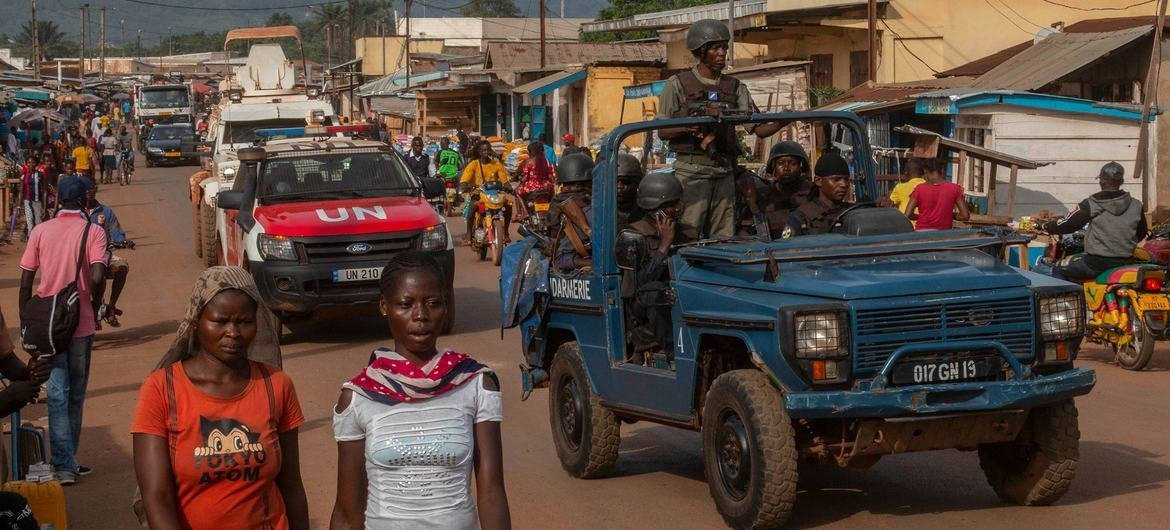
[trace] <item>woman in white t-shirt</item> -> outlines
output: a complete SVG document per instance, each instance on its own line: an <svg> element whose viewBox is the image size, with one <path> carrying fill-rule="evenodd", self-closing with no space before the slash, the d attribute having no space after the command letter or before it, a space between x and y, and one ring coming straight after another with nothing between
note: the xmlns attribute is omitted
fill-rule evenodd
<svg viewBox="0 0 1170 530"><path fill-rule="evenodd" d="M383 348L373 351L368 367L344 385L333 416L334 434L338 444L338 488L330 528L335 529L380 528L510 529L510 518L503 478L500 427L502 411L498 380L492 372L466 355L436 348L436 340L447 308L445 276L435 258L423 252L407 252L394 257L382 272L380 307L395 340L396 352ZM476 498L471 498L471 475L475 474Z"/></svg>

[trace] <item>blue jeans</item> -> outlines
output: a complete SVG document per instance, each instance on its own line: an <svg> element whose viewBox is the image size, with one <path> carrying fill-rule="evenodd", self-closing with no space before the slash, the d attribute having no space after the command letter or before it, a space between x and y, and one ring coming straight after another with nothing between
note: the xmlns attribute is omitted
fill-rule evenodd
<svg viewBox="0 0 1170 530"><path fill-rule="evenodd" d="M90 365L90 356L93 340L93 335L87 337L75 338L70 342L67 353L54 356L52 360L52 369L47 385L48 422L51 451L51 462L55 470L76 472L78 468L76 456L82 425L82 415Z"/></svg>

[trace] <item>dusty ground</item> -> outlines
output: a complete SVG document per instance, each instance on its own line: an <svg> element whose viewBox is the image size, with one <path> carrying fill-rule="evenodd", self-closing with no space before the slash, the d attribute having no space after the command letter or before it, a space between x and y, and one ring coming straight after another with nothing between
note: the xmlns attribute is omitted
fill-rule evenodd
<svg viewBox="0 0 1170 530"><path fill-rule="evenodd" d="M1093 394L1079 400L1082 436L1080 472L1074 487L1056 507L1022 508L1002 504L985 483L974 454L951 451L886 458L866 473L814 467L803 468L793 526L990 528L1006 526L1064 528L1164 528L1170 517L1170 459L1167 442L1170 438L1170 348L1161 347L1151 370L1133 374L1111 366L1100 352L1089 352L1082 363L1096 369L1100 380ZM644 423L624 428L618 476L593 482L571 479L560 467L551 443L545 391L538 391L528 402L520 402L517 339L512 329L501 336L498 329L497 268L475 261L468 249L457 249L456 293L459 315L454 333L443 344L470 353L497 369L506 395L504 433L507 484L513 519L518 528L713 528L722 526L703 480L698 434ZM67 491L72 527L85 529L132 528L133 520L129 505L134 488L129 427L139 384L169 344L199 267L192 251L190 216L185 198L186 180L193 168L140 169L131 188L105 187L100 197L114 208L139 249L124 252L133 269L124 302L123 328L98 333L79 459L97 471ZM333 502L336 458L329 413L340 383L360 370L371 349L388 341L385 325L371 315L334 315L308 331L286 336L285 366L295 382L308 422L301 430L302 466L314 527L325 527ZM15 326L20 244L0 247L0 306ZM26 409L25 419L44 418L43 404Z"/></svg>

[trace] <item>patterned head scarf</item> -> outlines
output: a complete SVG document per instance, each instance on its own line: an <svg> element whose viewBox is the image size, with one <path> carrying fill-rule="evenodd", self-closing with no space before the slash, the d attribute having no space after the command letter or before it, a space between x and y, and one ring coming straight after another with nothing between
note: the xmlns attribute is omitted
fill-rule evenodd
<svg viewBox="0 0 1170 530"><path fill-rule="evenodd" d="M217 295L226 290L240 290L257 302L257 335L250 345L247 356L251 360L281 367L280 336L280 324L277 318L263 303L258 290L250 273L239 267L217 266L204 270L199 276L195 283L184 319L180 324L173 343L156 368L164 367L187 358L194 354L197 347L195 337L199 318L205 306Z"/></svg>

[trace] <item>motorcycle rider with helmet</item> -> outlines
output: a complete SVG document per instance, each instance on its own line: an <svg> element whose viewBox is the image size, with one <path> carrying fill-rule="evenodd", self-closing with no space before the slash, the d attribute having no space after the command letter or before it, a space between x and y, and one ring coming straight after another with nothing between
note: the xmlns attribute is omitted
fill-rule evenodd
<svg viewBox="0 0 1170 530"><path fill-rule="evenodd" d="M637 355L661 349L671 361L674 350L671 310L676 298L669 286L670 279L669 260L672 245L695 241L698 235L695 228L680 221L683 212L682 201L684 194L683 185L669 172L652 172L643 179L637 191L637 206L646 212L645 217L631 224L624 232L634 232L641 235L645 246L639 254L641 258L633 269L623 271L621 295L628 309L626 316L636 364L642 362Z"/></svg>
<svg viewBox="0 0 1170 530"><path fill-rule="evenodd" d="M1124 265L1133 261L1133 255L1138 243L1147 236L1148 230L1142 203L1121 188L1124 178L1124 168L1116 162L1109 162L1100 169L1098 179L1101 190L1082 201L1064 217L1045 223L1042 228L1047 233L1057 235L1070 234L1085 227L1084 254L1072 257L1067 265L1054 268L1053 274L1061 279L1080 280L1090 279L1109 269Z"/></svg>

